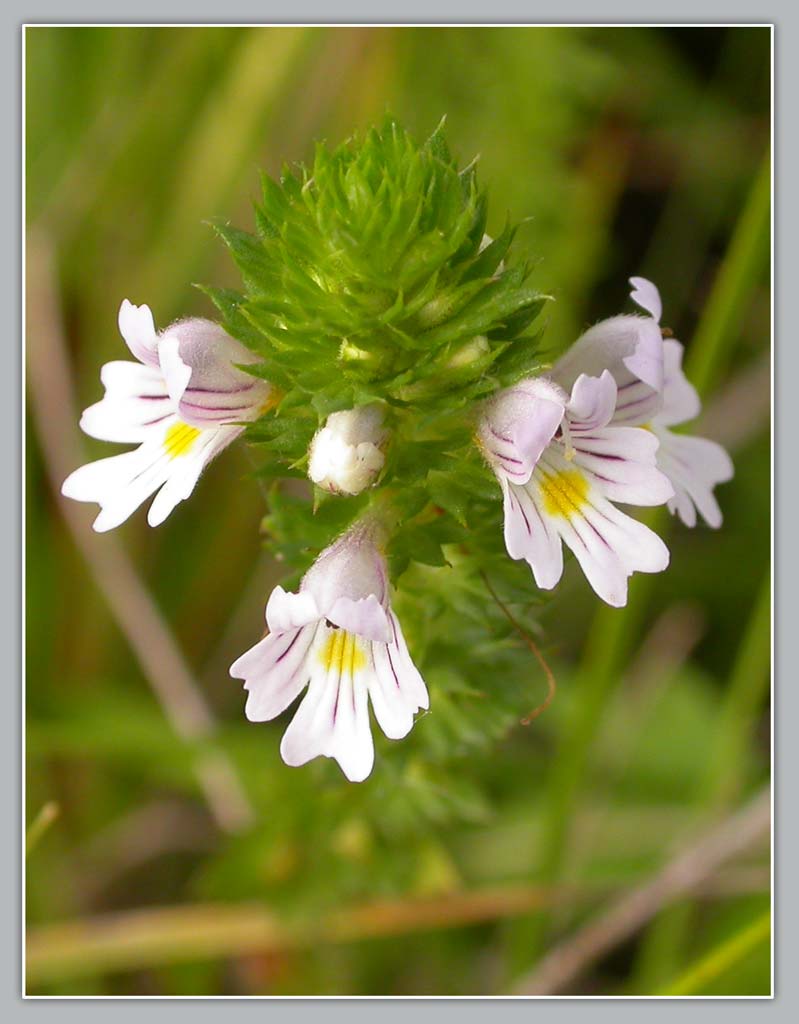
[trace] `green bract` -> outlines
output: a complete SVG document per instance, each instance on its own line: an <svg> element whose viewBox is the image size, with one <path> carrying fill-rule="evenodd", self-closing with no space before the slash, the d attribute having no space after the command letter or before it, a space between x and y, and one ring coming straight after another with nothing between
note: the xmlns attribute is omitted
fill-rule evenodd
<svg viewBox="0 0 799 1024"><path fill-rule="evenodd" d="M311 167L285 168L279 183L264 175L262 202L255 207L256 234L225 225L216 225L243 277L244 293L206 289L222 314L224 327L262 358L256 371L282 392L280 403L249 428L248 439L264 450L264 476L304 475L311 438L330 413L377 401L383 404L390 438L385 466L376 486L355 498L331 497L317 489L316 507L274 493L266 524L272 546L296 569L370 505L379 505L392 534L389 549L394 579L413 561L440 566L448 564L441 545L476 545L475 524L498 526L498 487L473 443L474 412L478 401L536 370L539 335L530 330L547 298L527 283L531 266L507 264L515 229L509 224L493 242L486 237L486 193L478 184L475 164L460 170L447 147L441 126L420 146L390 117L381 125L332 149L320 143Z"/></svg>

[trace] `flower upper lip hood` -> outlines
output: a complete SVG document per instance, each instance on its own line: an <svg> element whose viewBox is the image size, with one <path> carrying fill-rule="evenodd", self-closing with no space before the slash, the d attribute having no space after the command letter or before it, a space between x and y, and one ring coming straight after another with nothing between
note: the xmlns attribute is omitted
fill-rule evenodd
<svg viewBox="0 0 799 1024"><path fill-rule="evenodd" d="M145 365L159 368L175 410L184 422L200 427L213 423L226 423L246 421L256 418L270 398L271 386L240 369L237 365L253 365L258 361L256 356L214 322L201 318L187 318L176 321L159 333L155 329L152 313L147 305L137 306L124 299L118 315L119 329L131 352Z"/></svg>
<svg viewBox="0 0 799 1024"><path fill-rule="evenodd" d="M126 299L119 310L119 330L137 362L115 361L103 366L100 377L106 392L102 400L84 411L79 425L90 437L124 443L140 443L137 449L80 467L64 481L61 493L76 500L96 502L102 507L93 527L100 532L116 527L153 493L158 492L148 512L148 522L154 526L162 522L179 502L190 496L205 466L244 431L243 423L256 419L271 401L272 387L235 366L256 362L255 357L217 325L201 318L178 321L160 334L156 332L152 313L147 305L135 306Z"/></svg>
<svg viewBox="0 0 799 1024"><path fill-rule="evenodd" d="M185 422L201 427L211 423L230 422L236 420L246 421L256 418L270 397L271 390L268 384L239 369L237 365L251 365L257 362L256 357L215 323L202 319L177 321L162 333L159 345L160 364L169 388L169 393L181 417Z"/></svg>
<svg viewBox="0 0 799 1024"><path fill-rule="evenodd" d="M384 561L378 553L370 530L366 527L358 527L342 537L321 553L303 578L298 595L286 593L281 586L276 587L267 603L266 620L271 631L281 631L322 617L334 625L372 640L387 643L391 637L391 630L386 612L389 605L388 579Z"/></svg>
<svg viewBox="0 0 799 1024"><path fill-rule="evenodd" d="M601 321L586 331L556 363L551 377L569 391L580 374L598 376L605 370L610 370L620 389L633 380L640 381L655 393L662 393L664 378L663 349L660 322L662 306L658 290L652 283L642 277L632 277L629 282L634 286L630 297L650 315L622 315Z"/></svg>
<svg viewBox="0 0 799 1024"><path fill-rule="evenodd" d="M555 383L543 378L529 378L520 381L487 403L478 427L478 439L494 465L510 481L520 484L527 482L539 458L562 422L568 400L566 393Z"/></svg>

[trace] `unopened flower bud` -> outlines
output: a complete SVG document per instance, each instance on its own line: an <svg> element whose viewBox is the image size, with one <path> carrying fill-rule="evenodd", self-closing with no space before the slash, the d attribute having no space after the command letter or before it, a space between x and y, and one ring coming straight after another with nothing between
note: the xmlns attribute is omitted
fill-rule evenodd
<svg viewBox="0 0 799 1024"><path fill-rule="evenodd" d="M353 495L358 494L373 483L384 464L385 459L382 448L386 435L383 425L383 411L377 404L349 410L335 412L329 416L324 427L316 433L311 445L308 472L310 479L328 491Z"/></svg>

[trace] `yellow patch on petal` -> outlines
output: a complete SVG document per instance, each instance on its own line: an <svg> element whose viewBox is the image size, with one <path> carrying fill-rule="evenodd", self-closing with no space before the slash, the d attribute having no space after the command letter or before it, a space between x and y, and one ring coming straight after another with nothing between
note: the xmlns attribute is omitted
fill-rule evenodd
<svg viewBox="0 0 799 1024"><path fill-rule="evenodd" d="M181 422L178 422L169 427L164 438L163 446L166 454L170 459L174 459L189 452L200 435L200 429Z"/></svg>
<svg viewBox="0 0 799 1024"><path fill-rule="evenodd" d="M578 470L569 470L549 475L541 471L538 475L538 482L545 510L550 516L560 516L569 520L574 514L579 514L586 503L589 486L587 478Z"/></svg>
<svg viewBox="0 0 799 1024"><path fill-rule="evenodd" d="M319 660L326 670L336 669L340 675L346 671L352 676L360 669L366 665L366 656L358 637L342 629L336 629L331 632L319 653Z"/></svg>

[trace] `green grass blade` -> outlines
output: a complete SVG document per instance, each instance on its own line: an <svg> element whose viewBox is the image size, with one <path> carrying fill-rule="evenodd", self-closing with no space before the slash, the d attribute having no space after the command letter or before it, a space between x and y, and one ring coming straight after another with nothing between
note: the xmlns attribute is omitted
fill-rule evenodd
<svg viewBox="0 0 799 1024"><path fill-rule="evenodd" d="M740 336L740 326L768 254L770 231L771 189L771 156L766 152L738 223L727 254L716 280L699 326L686 355L686 374L702 395L706 395L723 373L735 344Z"/></svg>
<svg viewBox="0 0 799 1024"><path fill-rule="evenodd" d="M722 943L658 994L666 996L680 996L701 994L710 984L720 978L747 958L758 948L769 940L771 929L771 911L766 911L763 915L731 938Z"/></svg>

